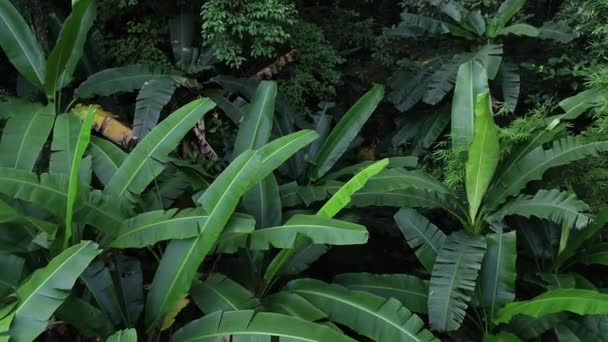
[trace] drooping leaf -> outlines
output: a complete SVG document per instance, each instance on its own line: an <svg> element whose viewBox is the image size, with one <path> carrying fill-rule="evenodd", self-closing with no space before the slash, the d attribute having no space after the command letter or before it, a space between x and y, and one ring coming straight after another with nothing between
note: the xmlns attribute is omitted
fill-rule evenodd
<svg viewBox="0 0 608 342"><path fill-rule="evenodd" d="M70 78L73 71L83 51L87 33L93 24L94 18L95 10L90 8L95 6L91 0L80 0L72 6L72 10L70 14L66 19L63 25L56 43L49 55L46 65L46 71L44 83L44 89L47 97L54 99L56 93L61 87L63 82L62 77ZM69 74L65 73L68 63L72 60L69 67L73 68Z"/></svg>
<svg viewBox="0 0 608 342"><path fill-rule="evenodd" d="M166 77L166 73L159 69L136 64L116 68L106 69L92 75L79 86L75 91L74 95L79 98L89 98L95 96L106 96L121 92L130 92L139 89L148 81Z"/></svg>
<svg viewBox="0 0 608 342"><path fill-rule="evenodd" d="M525 301L513 302L508 304L499 310L494 321L496 324L509 322L515 315L521 314L535 317L539 317L544 315L566 311L572 312L581 315L604 315L608 314L608 295L593 290L573 289L554 289L546 292L532 299Z"/></svg>
<svg viewBox="0 0 608 342"><path fill-rule="evenodd" d="M88 241L84 241L67 249L51 260L47 266L34 272L26 282L18 288L17 293L19 300L15 310L15 316L9 334L16 340L31 341L44 331L51 316L67 297L72 287L80 274L100 251L95 243Z"/></svg>
<svg viewBox="0 0 608 342"><path fill-rule="evenodd" d="M450 121L450 111L446 108L441 108L435 112L424 121L417 135L412 143L412 156L419 156L434 144L444 131Z"/></svg>
<svg viewBox="0 0 608 342"><path fill-rule="evenodd" d="M468 12L463 6L456 1L452 0L432 0L429 2L440 10L446 15L455 21L459 23L464 19Z"/></svg>
<svg viewBox="0 0 608 342"><path fill-rule="evenodd" d="M494 123L492 113L489 93L484 93L477 96L477 100L475 106L475 126L473 139L468 151L468 159L465 165L465 185L468 203L469 203L469 216L472 222L477 222L477 214L485 193L489 186L499 161L500 156L500 152L497 129Z"/></svg>
<svg viewBox="0 0 608 342"><path fill-rule="evenodd" d="M297 294L286 292L279 292L263 298L263 305L266 310L274 312L297 317L309 321L317 321L325 318L328 316L318 309L312 304Z"/></svg>
<svg viewBox="0 0 608 342"><path fill-rule="evenodd" d="M109 337L108 336L107 342L137 342L137 331L134 329L124 329L126 330L122 330L118 331Z"/></svg>
<svg viewBox="0 0 608 342"><path fill-rule="evenodd" d="M549 330L565 321L569 316L565 313L560 313L556 314L550 314L535 318L530 316L520 315L513 318L505 328L514 333L525 341L532 340L540 337Z"/></svg>
<svg viewBox="0 0 608 342"><path fill-rule="evenodd" d="M608 209L604 209L598 213L590 225L578 231L574 238L570 239L564 249L558 255L554 262L554 269L557 271L564 262L578 254L583 244L592 238L597 236L604 228L608 222Z"/></svg>
<svg viewBox="0 0 608 342"><path fill-rule="evenodd" d="M254 296L249 290L222 274L214 273L208 277L205 281L200 282L195 282L191 290L191 297L204 314L210 314L219 311L234 311L256 309L261 305L259 299Z"/></svg>
<svg viewBox="0 0 608 342"><path fill-rule="evenodd" d="M596 156L601 152L608 151L608 142L600 141L593 141L581 136L569 137L554 141L552 147L545 150L542 146L538 146L516 161L509 169L502 174L499 182L494 182L487 192L486 203L489 207L495 207L502 203L510 196L516 195L525 187L528 182L541 179L545 171L551 168L558 166L566 165L572 162L590 156Z"/></svg>
<svg viewBox="0 0 608 342"><path fill-rule="evenodd" d="M539 28L539 33L538 38L543 39L548 39L556 41L564 44L568 43L576 38L576 35L568 25L563 22L559 21L548 21Z"/></svg>
<svg viewBox="0 0 608 342"><path fill-rule="evenodd" d="M208 99L200 99L191 102L177 110L153 129L145 138L141 140L135 148L127 157L105 187L104 193L114 195L121 198L125 198L142 193L145 189L165 168L169 153L175 149L183 137L203 115L216 105Z"/></svg>
<svg viewBox="0 0 608 342"><path fill-rule="evenodd" d="M472 141L475 133L476 105L478 95L488 91L487 77L484 66L478 62L473 60L461 65L458 69L458 72L452 105L451 131L452 141L452 145L456 147L461 146L465 146Z"/></svg>
<svg viewBox="0 0 608 342"><path fill-rule="evenodd" d="M375 161L366 161L353 165L347 166L341 169L334 172L328 174L321 179L324 181L339 179L343 178L348 175L354 175L359 172L371 165L377 162ZM405 157L397 157L385 158L389 161L387 168L405 168L407 169L416 168L418 163L418 158L409 156Z"/></svg>
<svg viewBox="0 0 608 342"><path fill-rule="evenodd" d="M32 31L18 11L10 1L0 1L0 45L4 51L9 60L21 74L32 84L41 89L45 79L45 60L43 51Z"/></svg>
<svg viewBox="0 0 608 342"><path fill-rule="evenodd" d="M93 171L102 184L107 184L122 164L128 155L117 146L105 139L94 136L92 136L88 149L93 158Z"/></svg>
<svg viewBox="0 0 608 342"><path fill-rule="evenodd" d="M55 119L52 106L44 106L37 104L15 105L16 111L9 119L4 126L0 143L0 166L14 168L29 171L33 169L35 164L42 149L47 140Z"/></svg>
<svg viewBox="0 0 608 342"><path fill-rule="evenodd" d="M471 54L459 54L453 56L451 59L443 63L431 76L425 93L423 98L423 102L432 105L436 105L454 88L454 84L456 81L457 72L460 65L471 58Z"/></svg>
<svg viewBox="0 0 608 342"><path fill-rule="evenodd" d="M118 326L122 324L128 324L123 314L120 304L118 294L114 285L110 271L103 261L97 260L89 265L80 278L99 307L114 326Z"/></svg>
<svg viewBox="0 0 608 342"><path fill-rule="evenodd" d="M533 196L523 195L513 199L496 212L491 215L498 220L510 215L518 215L526 217L535 216L541 218L550 220L554 222L579 229L585 226L589 223L590 219L586 214L589 209L587 204L577 198L574 194L553 189L554 190L540 190Z"/></svg>
<svg viewBox="0 0 608 342"><path fill-rule="evenodd" d="M143 310L144 304L144 287L141 263L139 259L119 254L116 254L114 260L114 271L112 275L118 295L118 297L127 326L135 326Z"/></svg>
<svg viewBox="0 0 608 342"><path fill-rule="evenodd" d="M434 65L419 71L413 75L411 73L404 70L399 70L394 73L389 80L392 91L388 94L387 99L389 101L401 112L406 112L419 102L424 96L427 90L427 86L431 81L431 77L437 69L438 67Z"/></svg>
<svg viewBox="0 0 608 342"><path fill-rule="evenodd" d="M517 255L516 244L516 231L505 233L500 231L493 234L489 234L485 236L487 247L481 270L479 286L481 294L482 303L487 307L488 314L493 316L494 313L504 305L515 300L516 260Z"/></svg>
<svg viewBox="0 0 608 342"><path fill-rule="evenodd" d="M49 173L54 174L62 174L69 175L70 173L72 163L75 153L75 149L78 142L82 124L80 120L76 116L68 114L62 114L57 116L53 130L53 140L51 146L51 150L52 152L49 165Z"/></svg>
<svg viewBox="0 0 608 342"><path fill-rule="evenodd" d="M306 238L301 239L297 239L295 247L291 249L281 251L269 264L264 275L264 281L269 284L272 283L277 275L295 275L300 273L309 268L311 264L315 262L329 250L329 246L321 244L313 244L311 240Z"/></svg>
<svg viewBox="0 0 608 342"><path fill-rule="evenodd" d="M367 242L368 234L364 226L344 221L327 218L319 214L315 215L303 215L299 214L293 216L282 226L259 229L251 234L251 248L256 250L260 249L264 250L268 249L271 245L278 248L295 248L296 237L301 234L307 237L317 244L343 245L362 244Z"/></svg>
<svg viewBox="0 0 608 342"><path fill-rule="evenodd" d="M559 106L563 109L565 113L557 116L551 120L571 120L575 119L588 110L600 104L601 100L608 90L602 87L596 87L585 90L573 96L567 98L559 102Z"/></svg>
<svg viewBox="0 0 608 342"><path fill-rule="evenodd" d="M176 332L172 337L172 341L181 342L197 340L203 341L232 336L236 340L249 340L268 341L270 336L277 336L279 341L321 341L354 342L354 340L328 327L301 319L281 314L262 312L257 313L251 310L242 310L244 311L218 312L190 322Z"/></svg>
<svg viewBox="0 0 608 342"><path fill-rule="evenodd" d="M460 327L465 317L467 308L471 299L482 263L487 243L479 236L472 236L462 231L458 231L448 236L437 256L431 275L428 306L430 324L433 329L440 331L453 331Z"/></svg>
<svg viewBox="0 0 608 342"><path fill-rule="evenodd" d="M310 172L310 178L314 180L320 178L327 173L347 149L350 144L359 133L362 127L374 111L384 96L384 87L380 85L375 85L372 89L365 94L351 107L334 128L320 149L312 165Z"/></svg>
<svg viewBox="0 0 608 342"><path fill-rule="evenodd" d="M423 216L413 209L409 208L401 208L394 216L395 221L405 238L409 246L414 250L416 255L421 263L428 272L432 271L435 260L446 239L445 234Z"/></svg>
<svg viewBox="0 0 608 342"><path fill-rule="evenodd" d="M330 320L347 326L360 334L368 337L377 341L432 341L436 340L430 332L424 328L424 324L421 319L402 306L400 302L392 298L388 300L370 293L358 291L352 291L335 284L327 284L317 280L309 279L299 279L289 283L287 287L289 291L301 296L313 304L319 309L326 313Z"/></svg>
<svg viewBox="0 0 608 342"><path fill-rule="evenodd" d="M338 275L334 278L334 282L352 290L363 291L369 292L387 299L394 298L400 301L410 311L423 314L427 313L428 290L429 286L428 282L417 277L405 274L381 274L359 273L347 273Z"/></svg>
<svg viewBox="0 0 608 342"><path fill-rule="evenodd" d="M497 35L507 35L512 34L517 36L536 37L541 33L536 27L523 23L517 23L504 28L498 31Z"/></svg>
<svg viewBox="0 0 608 342"><path fill-rule="evenodd" d="M474 57L477 60L485 67L488 80L494 80L502 64L503 56L503 44L486 44L481 47L476 53Z"/></svg>
<svg viewBox="0 0 608 342"><path fill-rule="evenodd" d="M176 87L175 82L169 77L147 80L141 88L137 96L135 110L133 125L133 132L136 137L141 140L146 135L155 127L158 122L162 109L169 103Z"/></svg>

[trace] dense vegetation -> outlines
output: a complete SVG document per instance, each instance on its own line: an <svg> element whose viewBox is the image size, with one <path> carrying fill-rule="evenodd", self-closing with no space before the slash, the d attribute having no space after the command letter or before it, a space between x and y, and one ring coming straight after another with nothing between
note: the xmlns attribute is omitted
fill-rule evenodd
<svg viewBox="0 0 608 342"><path fill-rule="evenodd" d="M604 341L608 339L608 245L604 233L608 219L608 0L362 0L358 1L244 0L153 1L149 0L0 0L0 301L0 341L65 340L150 341Z"/></svg>

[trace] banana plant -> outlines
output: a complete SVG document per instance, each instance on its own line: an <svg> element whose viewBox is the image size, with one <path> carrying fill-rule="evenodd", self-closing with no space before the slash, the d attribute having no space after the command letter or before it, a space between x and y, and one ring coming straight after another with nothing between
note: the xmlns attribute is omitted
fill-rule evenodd
<svg viewBox="0 0 608 342"><path fill-rule="evenodd" d="M527 0L505 0L494 14L482 14L480 10L472 10L465 8L455 0L434 0L430 3L443 14L442 18L434 18L406 12L401 15L401 22L386 33L390 35L407 39L446 36L466 42L470 49L456 53L444 58L440 56L432 59L431 63L425 62L420 71L413 74L398 70L392 77L391 86L392 90L387 97L399 111L405 112L420 101L432 105L438 104L453 88L456 81L456 76L460 65L471 60L480 60L487 70L487 80L495 80L502 90L502 99L507 109L512 112L516 109L520 90L520 77L517 64L506 60L504 53L505 48L501 40L508 36L524 37L553 40L562 43L567 43L576 37L564 23L551 21L538 28L522 22L512 22L514 17L518 14L525 4Z"/></svg>

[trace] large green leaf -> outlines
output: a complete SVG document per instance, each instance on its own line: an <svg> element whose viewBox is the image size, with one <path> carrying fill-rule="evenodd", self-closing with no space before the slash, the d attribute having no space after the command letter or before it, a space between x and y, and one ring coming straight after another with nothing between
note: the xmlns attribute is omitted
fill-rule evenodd
<svg viewBox="0 0 608 342"><path fill-rule="evenodd" d="M535 317L539 317L544 315L566 311L572 312L581 315L604 315L608 314L608 295L593 290L571 289L554 289L546 292L530 300L510 303L499 310L494 321L496 324L509 322L515 315L521 314Z"/></svg>
<svg viewBox="0 0 608 342"><path fill-rule="evenodd" d="M19 301L16 307L14 320L11 326L10 335L15 341L32 341L45 330L48 321L55 311L67 297L76 280L88 265L100 252L95 243L88 241L84 241L67 249L51 260L47 266L34 272L26 282L18 288L17 293Z"/></svg>
<svg viewBox="0 0 608 342"><path fill-rule="evenodd" d="M69 175L75 152L75 149L78 142L82 124L79 118L74 115L68 114L61 114L56 118L53 130L53 138L51 146L51 150L52 152L49 165L49 173L54 174L62 174Z"/></svg>
<svg viewBox="0 0 608 342"><path fill-rule="evenodd" d="M67 177L62 175L51 175L47 174L37 175L27 171L4 168L0 168L0 192L12 197L39 205L61 218L65 217L67 198ZM120 206L117 200L103 195L97 191L87 192L83 189L75 216L75 221L89 224L106 233L111 233L115 231L126 217L124 208Z"/></svg>
<svg viewBox="0 0 608 342"><path fill-rule="evenodd" d="M537 37L540 32L536 27L523 23L517 23L501 29L497 33L497 35L507 35L512 34L518 36Z"/></svg>
<svg viewBox="0 0 608 342"><path fill-rule="evenodd" d="M589 248L584 251L578 253L577 260L582 263L588 265L604 265L604 266L608 265L608 243L596 243Z"/></svg>
<svg viewBox="0 0 608 342"><path fill-rule="evenodd" d="M1 281L0 279L0 298L5 298L15 290L18 286L21 280L23 274L25 263L25 259L19 256L11 254L0 253L0 272L3 276Z"/></svg>
<svg viewBox="0 0 608 342"><path fill-rule="evenodd" d="M205 281L199 282L195 282L191 290L191 297L204 314L210 314L217 311L234 311L254 309L260 307L260 301L249 290L222 274L214 273L209 276Z"/></svg>
<svg viewBox="0 0 608 342"><path fill-rule="evenodd" d="M472 60L461 65L458 69L452 107L451 127L452 145L456 147L462 146L466 146L473 140L475 133L476 110L477 96L488 91L488 78L484 66L478 61Z"/></svg>
<svg viewBox="0 0 608 342"><path fill-rule="evenodd" d="M107 184L119 168L126 158L127 154L117 146L108 140L94 136L92 135L88 150L93 158L93 171L102 184Z"/></svg>
<svg viewBox="0 0 608 342"><path fill-rule="evenodd" d="M55 314L57 318L77 329L79 333L87 337L104 337L108 336L113 332L114 328L112 324L104 313L94 305L89 303L82 299L70 295L56 311Z"/></svg>
<svg viewBox="0 0 608 342"><path fill-rule="evenodd" d="M11 2L7 0L2 0L0 3L0 45L8 58L18 71L22 75L31 83L41 89L45 79L45 60L43 51L30 28Z"/></svg>
<svg viewBox="0 0 608 342"><path fill-rule="evenodd" d="M502 174L499 182L494 182L488 191L486 197L486 203L490 208L495 207L502 203L510 196L517 195L525 187L528 182L541 179L545 171L551 168L558 166L566 165L572 162L590 156L597 156L598 153L608 151L608 142L604 141L595 141L591 139L579 136L572 137L570 136L553 142L553 146L546 150L539 146L532 150L515 162L513 166L507 171Z"/></svg>
<svg viewBox="0 0 608 342"><path fill-rule="evenodd" d="M95 96L107 96L115 93L124 92L130 92L139 89L148 81L166 77L168 75L160 69L137 64L103 70L97 73L92 75L75 90L75 96L81 98L89 98Z"/></svg>
<svg viewBox="0 0 608 342"><path fill-rule="evenodd" d="M109 246L116 248L142 248L147 246L151 246L160 241L176 239L185 239L195 237L201 233L201 228L205 223L209 216L202 208L188 208L180 211L176 209L153 211L146 212L124 221L121 225L116 236ZM240 216L235 215L228 221L227 225L235 229L235 227L249 227L253 228L254 220L246 215Z"/></svg>
<svg viewBox="0 0 608 342"><path fill-rule="evenodd" d="M87 113L84 121L81 126L70 164L68 181L66 210L65 219L64 248L68 246L68 242L72 235L73 229L72 225L74 208L76 203L80 182L79 175L81 162L90 140L92 126L96 109L91 106Z"/></svg>
<svg viewBox="0 0 608 342"><path fill-rule="evenodd" d="M412 143L412 147L411 152L413 156L419 156L434 144L444 131L450 121L450 112L446 106L437 110L428 117L423 123L420 129Z"/></svg>
<svg viewBox="0 0 608 342"><path fill-rule="evenodd" d="M505 107L512 112L514 112L516 108L518 102L520 90L520 78L519 69L517 65L513 63L506 62L501 64L499 71L499 80L501 83L501 88Z"/></svg>
<svg viewBox="0 0 608 342"><path fill-rule="evenodd" d="M26 170L30 172L33 168L43 147L47 140L55 120L52 106L44 106L37 104L15 105L16 112L9 119L4 126L0 143L0 166Z"/></svg>
<svg viewBox="0 0 608 342"><path fill-rule="evenodd" d="M265 310L297 317L309 321L317 321L326 318L326 314L318 309L309 302L297 294L286 292L279 292L263 298L263 303Z"/></svg>
<svg viewBox="0 0 608 342"><path fill-rule="evenodd" d="M366 292L349 290L339 285L333 284L327 284L317 280L309 279L299 279L288 284L288 290L303 297L327 314L330 320L347 326L356 332L377 341L432 341L436 340L430 332L424 328L423 321L404 307L395 299L387 299Z"/></svg>
<svg viewBox="0 0 608 342"><path fill-rule="evenodd" d="M295 247L291 249L282 250L269 264L264 274L264 280L267 284L267 286L272 285L277 275L296 275L309 268L311 264L315 262L329 250L329 246L321 244L313 244L311 240L306 238L296 239Z"/></svg>
<svg viewBox="0 0 608 342"><path fill-rule="evenodd" d="M589 240L598 236L608 222L608 209L604 209L598 213L590 225L578 231L574 238L570 239L564 249L558 255L554 262L554 269L557 271L564 262L578 254L582 246Z"/></svg>
<svg viewBox="0 0 608 342"><path fill-rule="evenodd" d="M459 67L463 63L467 61L472 57L471 54L457 54L450 59L442 63L440 67L431 75L423 98L423 102L432 105L436 105L453 89Z"/></svg>
<svg viewBox="0 0 608 342"><path fill-rule="evenodd" d="M477 96L477 101L475 105L475 131L473 139L468 151L468 159L465 165L465 183L467 198L469 205L469 215L470 219L473 223L477 223L477 214L486 191L491 181L499 161L500 153L497 130L493 120L489 93L485 93Z"/></svg>
<svg viewBox="0 0 608 342"><path fill-rule="evenodd" d="M149 331L162 322L164 317L186 293L189 289L198 267L219 237L230 216L236 207L241 196L251 187L269 174L300 149L309 144L317 137L316 133L309 131L302 131L275 140L255 152L251 151L244 152L232 162L197 200L209 216L204 225L200 227L200 233L197 237L185 240L174 240L169 243L161 261L153 281L147 301L145 319Z"/></svg>
<svg viewBox="0 0 608 342"><path fill-rule="evenodd" d="M158 122L162 109L169 103L176 87L175 81L168 77L149 80L145 82L141 88L137 96L133 124L133 132L136 137L141 140L155 127Z"/></svg>
<svg viewBox="0 0 608 342"><path fill-rule="evenodd" d="M431 0L430 3L437 8L446 15L455 21L459 23L465 18L468 12L461 4L454 0Z"/></svg>
<svg viewBox="0 0 608 342"><path fill-rule="evenodd" d="M237 156L245 150L258 148L267 143L270 137L273 124L275 99L276 99L277 87L275 82L264 81L261 82L252 98L249 106L239 129L236 139L233 153L233 157ZM278 184L274 175L270 175L255 186L244 195L242 203L248 213L252 214L256 220L256 225L258 228L278 225L282 220L282 208L278 191Z"/></svg>
<svg viewBox="0 0 608 342"><path fill-rule="evenodd" d="M94 8L95 4L92 0L80 0L72 6L72 11L66 19L60 32L56 43L49 55L46 65L46 72L44 84L44 89L48 97L54 99L56 93L62 86L64 81L62 78L70 78L83 52L85 42L88 31L93 26L95 12ZM69 63L72 70L66 70L70 73L64 73Z"/></svg>
<svg viewBox="0 0 608 342"><path fill-rule="evenodd" d="M457 231L448 237L439 251L431 275L428 306L430 325L434 330L443 331L453 331L460 327L466 315L466 311L476 286L477 277L482 264L487 243L479 236L472 236L462 231Z"/></svg>
<svg viewBox="0 0 608 342"><path fill-rule="evenodd" d="M92 297L99 307L105 314L107 318L111 321L114 326L118 326L122 324L128 324L126 317L124 317L117 292L109 269L108 269L102 260L97 260L90 264L80 277L82 281L87 288Z"/></svg>
<svg viewBox="0 0 608 342"><path fill-rule="evenodd" d="M445 234L423 216L413 209L409 208L401 208L394 216L395 221L405 238L409 246L414 250L418 259L427 271L431 273L436 258L446 239Z"/></svg>
<svg viewBox="0 0 608 342"><path fill-rule="evenodd" d="M538 38L542 39L546 39L553 40L557 42L565 44L570 42L578 36L572 31L572 30L565 22L561 21L548 21L543 24L539 29L539 33Z"/></svg>
<svg viewBox="0 0 608 342"><path fill-rule="evenodd" d="M363 291L369 292L387 299L394 298L398 300L408 309L413 312L427 314L427 306L429 283L417 277L405 274L381 274L359 273L347 273L338 275L334 278L334 282L352 290Z"/></svg>
<svg viewBox="0 0 608 342"><path fill-rule="evenodd" d="M516 231L506 233L499 231L493 234L489 234L485 236L487 248L482 265L479 285L482 303L486 306L489 314L493 317L494 313L504 305L514 300L515 296L516 264L517 251L516 246Z"/></svg>
<svg viewBox="0 0 608 342"><path fill-rule="evenodd" d="M119 254L115 254L114 259L114 271L112 275L117 292L122 311L126 320L128 326L135 326L143 310L144 304L144 282L141 263L139 259Z"/></svg>
<svg viewBox="0 0 608 342"><path fill-rule="evenodd" d="M293 216L286 222L282 226L259 229L251 234L251 248L264 250L269 249L270 245L279 248L294 248L296 237L301 234L307 237L317 244L343 245L362 244L367 243L368 233L364 226L344 221L327 218L320 215L307 215L299 214Z"/></svg>
<svg viewBox="0 0 608 342"><path fill-rule="evenodd" d="M216 105L208 99L199 99L185 105L173 113L152 130L135 148L127 157L105 187L104 192L122 198L141 194L150 183L164 170L169 159L167 155L175 149L183 137L195 124L201 117Z"/></svg>
<svg viewBox="0 0 608 342"><path fill-rule="evenodd" d="M534 216L552 221L570 227L581 228L585 226L589 223L590 219L585 213L590 209L587 204L577 198L574 194L553 189L554 190L539 190L534 196L522 195L510 201L499 210L492 214L491 219L501 220L505 217L511 215L518 215L526 217Z"/></svg>
<svg viewBox="0 0 608 342"><path fill-rule="evenodd" d="M270 341L264 337L277 336L281 342L296 341L322 341L349 342L354 340L328 327L301 319L280 314L263 312L257 313L251 310L228 312L217 312L186 324L172 336L172 341L178 342L193 341L213 341L219 338L233 336L234 340L243 341L247 340Z"/></svg>
<svg viewBox="0 0 608 342"><path fill-rule="evenodd" d="M352 195L365 186L368 181L386 168L389 162L388 159L383 159L371 165L360 171L339 189L325 204L318 212L317 215L332 218L349 203Z"/></svg>
<svg viewBox="0 0 608 342"><path fill-rule="evenodd" d="M492 38L496 36L497 32L504 28L507 23L519 12L526 2L526 0L505 0L501 5L498 10L495 17L492 21L488 30L488 36Z"/></svg>
<svg viewBox="0 0 608 342"><path fill-rule="evenodd" d="M364 95L351 107L334 128L320 149L312 165L310 172L310 178L314 179L318 179L328 172L347 149L376 108L384 96L384 87L380 85L376 85Z"/></svg>
<svg viewBox="0 0 608 342"><path fill-rule="evenodd" d="M502 64L503 56L503 44L487 44L479 48L475 54L474 59L478 60L481 64L485 67L488 80L493 80L495 79Z"/></svg>
<svg viewBox="0 0 608 342"><path fill-rule="evenodd" d="M558 120L571 120L575 119L588 110L602 103L601 100L608 90L602 87L595 87L581 92L573 96L567 98L559 102L559 106L563 109L565 113L557 116Z"/></svg>
<svg viewBox="0 0 608 342"><path fill-rule="evenodd" d="M369 166L377 162L378 161L365 161L360 163L348 166L328 174L321 179L325 181L344 178L346 176L350 176L354 175ZM386 158L389 163L387 168L404 168L409 169L417 167L418 158L409 156L405 157L396 157Z"/></svg>
<svg viewBox="0 0 608 342"><path fill-rule="evenodd" d="M429 67L423 69L412 75L412 73L406 70L397 70L389 79L389 85L392 90L387 96L387 100L394 104L395 108L401 112L406 112L419 102L424 96L427 90L427 86L431 81L431 77L437 69L437 65L432 65ZM394 31L388 30L389 34Z"/></svg>

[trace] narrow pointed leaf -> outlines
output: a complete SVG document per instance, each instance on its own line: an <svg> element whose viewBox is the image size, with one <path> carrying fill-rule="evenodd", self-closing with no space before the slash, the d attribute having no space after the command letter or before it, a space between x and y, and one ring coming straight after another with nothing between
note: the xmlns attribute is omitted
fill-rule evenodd
<svg viewBox="0 0 608 342"><path fill-rule="evenodd" d="M374 111L384 96L384 87L380 85L376 85L358 100L348 111L334 128L319 151L312 167L310 175L311 179L318 179L327 173L342 155L354 139L359 133L365 123Z"/></svg>
<svg viewBox="0 0 608 342"><path fill-rule="evenodd" d="M18 11L9 0L4 0L0 2L0 45L8 58L18 71L22 75L31 83L41 89L45 79L45 60L43 51L32 31Z"/></svg>
<svg viewBox="0 0 608 342"><path fill-rule="evenodd" d="M14 321L11 326L10 335L17 341L33 341L46 327L49 319L66 298L79 275L100 252L96 244L89 241L84 241L67 249L51 260L47 266L34 272L30 278L16 291L20 302L16 305Z"/></svg>
<svg viewBox="0 0 608 342"><path fill-rule="evenodd" d="M201 117L216 105L208 99L200 99L191 102L177 110L149 133L145 138L141 140L135 148L127 157L105 187L104 192L121 198L141 194L145 189L165 168L168 158L168 154L175 149L183 137L195 124Z"/></svg>

